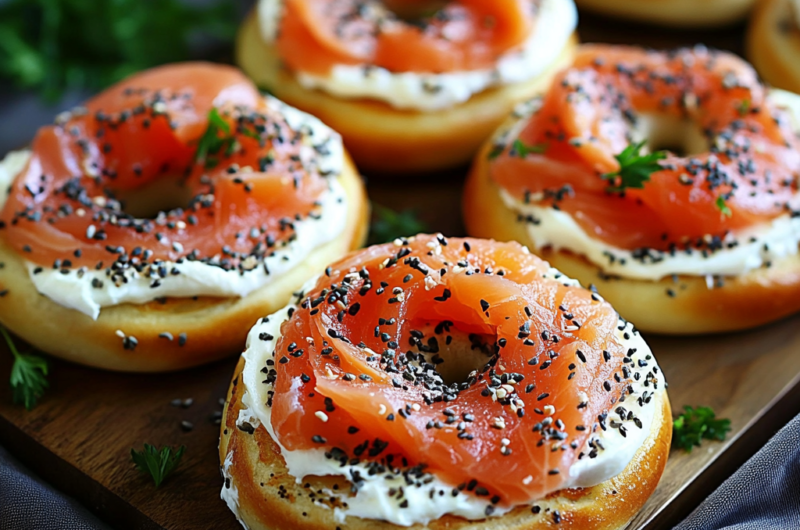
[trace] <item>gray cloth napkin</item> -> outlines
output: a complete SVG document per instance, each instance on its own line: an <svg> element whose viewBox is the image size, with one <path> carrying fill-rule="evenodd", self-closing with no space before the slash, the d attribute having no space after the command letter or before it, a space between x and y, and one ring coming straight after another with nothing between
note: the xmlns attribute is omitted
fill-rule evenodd
<svg viewBox="0 0 800 530"><path fill-rule="evenodd" d="M66 497L34 476L0 447L0 530L108 530L106 526L73 499Z"/></svg>
<svg viewBox="0 0 800 530"><path fill-rule="evenodd" d="M753 457L713 493L686 519L674 530L783 530L800 529L800 415L782 429Z"/></svg>

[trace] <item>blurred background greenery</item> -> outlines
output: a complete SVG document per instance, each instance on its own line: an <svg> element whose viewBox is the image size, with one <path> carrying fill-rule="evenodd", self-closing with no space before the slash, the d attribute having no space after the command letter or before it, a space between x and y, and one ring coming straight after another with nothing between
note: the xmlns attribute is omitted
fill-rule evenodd
<svg viewBox="0 0 800 530"><path fill-rule="evenodd" d="M189 59L221 56L225 59L235 34L237 24L247 2L228 0L191 1L178 0L0 0L0 78L20 89L35 90L45 101L55 102L68 91L97 91L136 71L164 63Z"/></svg>

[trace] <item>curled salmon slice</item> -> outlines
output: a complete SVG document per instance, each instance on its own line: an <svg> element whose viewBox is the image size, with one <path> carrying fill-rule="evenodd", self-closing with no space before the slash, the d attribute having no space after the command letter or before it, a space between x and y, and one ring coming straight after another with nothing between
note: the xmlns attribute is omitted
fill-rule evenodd
<svg viewBox="0 0 800 530"><path fill-rule="evenodd" d="M569 480L569 470L584 454L593 431L605 426L609 413L626 394L632 372L623 366L627 353L614 333L621 320L611 306L593 293L564 278L518 244L424 235L362 250L330 266L282 325L273 360L262 370L274 390L270 398L272 426L281 445L291 451L323 447L334 459L367 461L376 466L424 469L451 485L482 493L502 504L525 503L559 489Z"/></svg>
<svg viewBox="0 0 800 530"><path fill-rule="evenodd" d="M710 238L717 240L731 231L769 221L796 208L797 179L800 174L800 143L786 115L772 104L751 66L731 54L711 51L701 47L665 53L626 47L592 45L583 47L573 65L559 75L523 128L500 153L494 151L490 169L493 180L514 196L567 211L585 231L610 244L627 249L650 248L667 251ZM640 153L666 148L665 156L640 186L622 186L613 176L622 169L618 157L627 149L643 140L655 144L643 147ZM674 153L675 143L689 152ZM567 185L570 193L555 193Z"/></svg>
<svg viewBox="0 0 800 530"><path fill-rule="evenodd" d="M539 0L463 0L455 2L405 1L385 2L350 0L286 0L277 41L278 51L287 65L297 70L325 75L336 64L366 64L382 67L395 72L416 72L435 73L493 67L499 56L520 45L532 31Z"/></svg>
<svg viewBox="0 0 800 530"><path fill-rule="evenodd" d="M224 268L247 267L251 256L263 256L292 238L293 223L318 211L318 200L327 189L327 181L308 160L307 150L275 105L268 105L251 82L234 68L200 62L164 66L132 76L88 101L85 107L39 130L31 145L31 159L15 180L1 214L4 239L25 258L43 266L80 267L138 266L181 259L204 260ZM144 213L127 211L128 203L139 202L147 209L163 203L167 207Z"/></svg>

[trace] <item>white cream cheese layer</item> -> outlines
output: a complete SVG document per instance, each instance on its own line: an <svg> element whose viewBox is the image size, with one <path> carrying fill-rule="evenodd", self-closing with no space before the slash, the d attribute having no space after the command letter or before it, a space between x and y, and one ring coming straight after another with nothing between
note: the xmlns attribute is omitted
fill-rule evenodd
<svg viewBox="0 0 800 530"><path fill-rule="evenodd" d="M729 233L722 242L721 248L712 252L695 249L665 252L650 249L646 252L634 252L611 245L586 232L570 214L546 206L527 204L501 189L500 194L506 207L521 215L527 231L537 250L546 247L568 251L583 256L602 270L606 274L653 281L672 275L713 276L738 276L784 257L797 254L800 241L800 218L786 214L766 223ZM769 98L777 106L787 110L796 130L800 132L800 96L782 90L771 90ZM536 108L535 104L528 103L519 108L516 115L519 119L500 135L507 138L515 138L525 123L527 118Z"/></svg>
<svg viewBox="0 0 800 530"><path fill-rule="evenodd" d="M341 98L371 98L386 102L396 108L429 111L448 108L467 101L471 96L489 88L523 82L534 78L544 71L558 58L577 25L577 11L572 0L542 0L533 32L520 49L509 52L501 57L494 68L444 73L398 73L370 65L335 65L326 77L301 71L295 73L300 84L309 89L319 89ZM267 42L274 42L282 12L283 0L259 0L258 11L262 37Z"/></svg>
<svg viewBox="0 0 800 530"><path fill-rule="evenodd" d="M237 519L241 522L241 518L239 513L238 494L238 490L234 483L230 472L230 468L233 463L233 452L229 452L221 467L221 471L224 481L223 487L220 496L223 501L225 501L230 510L233 512ZM246 528L246 526L242 521L242 525Z"/></svg>
<svg viewBox="0 0 800 530"><path fill-rule="evenodd" d="M487 500L460 492L453 497L454 485L445 483L434 476L426 477L424 486L409 486L402 475L383 474L371 475L366 464L342 466L340 462L326 457L323 449L288 451L277 439L271 423L271 409L266 403L272 386L264 382L262 369L273 356L275 346L281 335L281 326L296 305L291 304L269 317L259 320L249 333L244 354L245 365L241 381L244 386L243 406L236 424L247 423L258 429L261 424L278 444L289 472L300 483L305 476L350 476L355 472L365 481L353 497L339 490L326 490L324 496L342 498L347 508L335 508L337 522L344 522L346 516L388 521L401 526L424 524L448 514L473 520L486 518ZM664 391L663 377L645 342L632 326L621 321L615 334L632 360L626 365L642 374L639 381L632 381L633 393L617 404L626 408L626 418L621 418L613 411L607 419L607 428L594 434L582 451L583 455L571 469L567 487L586 487L598 484L622 472L649 435L655 412L649 404L654 394L653 380L647 373L654 374L658 381L656 393ZM569 279L552 268L548 275L568 285L580 285L577 281ZM403 486L408 508L400 508L399 501L390 493ZM514 508L495 506L492 516L502 515ZM231 503L231 494L224 492L236 486L226 483L222 496ZM624 425L626 436L622 435L614 422ZM544 510L548 502L531 499ZM638 365L640 359L648 366L643 368ZM314 285L311 280L304 291ZM526 480L537 480L531 475ZM274 337L266 341L261 337Z"/></svg>
<svg viewBox="0 0 800 530"><path fill-rule="evenodd" d="M304 131L309 141L301 149L303 159L314 160L320 171L332 174L329 179L330 187L320 200L319 217L307 218L294 223L296 237L247 271L229 270L199 261L180 260L162 263L169 273L164 277L139 272L130 268L112 278L108 270L83 267L76 269L56 269L25 261L30 277L39 292L60 305L74 309L96 320L102 308L123 303L141 304L163 297L188 297L197 296L242 297L275 281L281 281L281 275L291 270L315 249L338 236L344 228L347 216L346 193L336 177L343 168L343 149L340 136L317 119L269 97L270 106L278 107L293 131ZM24 167L30 156L30 151L16 151L8 154L0 164L0 208L6 199L8 186ZM326 150L315 150L313 146L325 144ZM166 237L160 243L170 245Z"/></svg>

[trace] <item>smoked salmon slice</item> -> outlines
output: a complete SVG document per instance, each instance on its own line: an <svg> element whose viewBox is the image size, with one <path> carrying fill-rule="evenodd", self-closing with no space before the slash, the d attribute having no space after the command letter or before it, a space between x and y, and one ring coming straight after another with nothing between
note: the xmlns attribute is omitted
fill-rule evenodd
<svg viewBox="0 0 800 530"><path fill-rule="evenodd" d="M749 64L728 53L710 51L702 47L666 53L626 47L591 45L582 47L573 66L560 74L520 132L491 154L491 176L496 183L517 198L556 207L570 214L585 232L619 248L670 250L710 239L718 241L729 232L764 223L798 208L794 203L800 171L800 143L786 114L771 103L766 90ZM621 154L635 147L641 147L640 155L665 148L663 159L640 187L631 185L618 189ZM665 135L686 153L670 151L675 145L646 145ZM571 189L553 202L554 192L567 186ZM700 138L692 142L686 141L687 136Z"/></svg>
<svg viewBox="0 0 800 530"><path fill-rule="evenodd" d="M327 190L326 180L303 153L311 147L302 145L279 111L267 105L253 84L234 68L203 63L186 63L156 68L130 77L87 102L85 107L39 130L31 145L31 159L14 182L2 212L2 236L24 258L44 266L62 268L123 266L138 267L161 260L202 259L225 268L248 268L252 256L263 256L292 238L294 222L316 212L319 197ZM126 213L126 198L135 192L146 194L145 203L161 203L166 193L170 208L143 217ZM174 183L167 193L158 185L166 179Z"/></svg>
<svg viewBox="0 0 800 530"><path fill-rule="evenodd" d="M656 366L637 376L628 352L615 334L624 324L610 305L594 293L568 280L517 243L422 235L362 250L330 266L311 289L301 295L299 306L282 325L273 356L261 370L274 389L269 400L272 427L281 445L289 451L323 447L332 458L370 462L376 470L417 468L501 505L524 504L561 488L569 481L571 467L581 458L594 458L592 437L600 429L620 428L610 418L624 401L633 377L645 376L652 391L664 384ZM471 367L470 352L479 351L479 362Z"/></svg>
<svg viewBox="0 0 800 530"><path fill-rule="evenodd" d="M296 70L324 75L336 64L365 64L379 66L395 72L420 72L433 73L490 68L502 54L520 45L528 37L534 25L539 0L466 0L446 3L440 10L435 3L432 11L430 2L386 2L387 6L377 2L365 2L358 0L286 0L277 41L278 52L289 67ZM403 14L405 20L395 13Z"/></svg>

